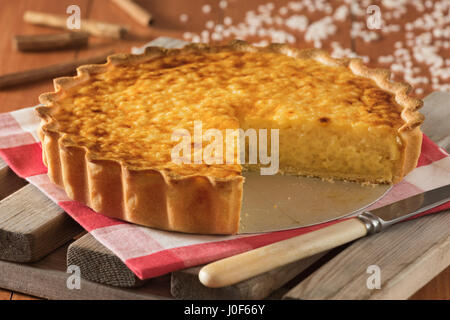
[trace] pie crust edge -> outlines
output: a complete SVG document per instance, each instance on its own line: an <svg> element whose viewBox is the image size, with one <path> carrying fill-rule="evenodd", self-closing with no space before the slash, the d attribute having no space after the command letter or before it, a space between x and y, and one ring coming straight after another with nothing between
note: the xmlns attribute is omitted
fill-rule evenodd
<svg viewBox="0 0 450 320"><path fill-rule="evenodd" d="M44 165L48 166L48 174L51 181L64 188L69 198L84 203L94 210L107 216L159 229L204 234L234 234L238 231L244 180L242 176L222 178L201 175L177 176L163 170L134 168L118 161L99 157L90 153L86 147L76 145L64 134L59 132L56 123L52 117L52 109L64 95L66 90L89 80L91 74L103 73L111 66L149 60L160 56L176 54L185 51L201 51L218 52L224 50L253 51L266 51L275 52L302 59L313 59L327 65L344 65L357 75L373 79L380 88L395 95L396 102L403 107L401 117L404 123L398 130L405 147L404 156L401 169L393 179L393 183L399 182L405 175L416 167L421 148L422 136L420 125L425 118L417 111L422 105L422 101L408 95L412 88L407 84L390 81L390 71L382 69L372 69L365 66L360 59L345 58L341 59L332 58L327 52L317 49L300 50L281 44L272 44L267 47L255 47L243 41L237 40L225 46L210 46L202 44L190 44L181 49L167 49L159 47L149 47L142 55L120 54L109 56L106 64L79 66L76 76L54 79L55 92L41 94L39 100L44 105L36 108L37 114L42 119L37 132L42 143Z"/></svg>

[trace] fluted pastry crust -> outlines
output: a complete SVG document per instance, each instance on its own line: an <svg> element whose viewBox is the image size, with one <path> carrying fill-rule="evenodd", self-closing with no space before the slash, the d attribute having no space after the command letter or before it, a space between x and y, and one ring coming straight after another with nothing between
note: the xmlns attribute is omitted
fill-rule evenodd
<svg viewBox="0 0 450 320"><path fill-rule="evenodd" d="M84 203L96 211L105 215L139 224L162 229L193 233L212 234L235 234L238 230L244 179L239 175L221 177L196 174L180 175L163 169L134 167L123 162L92 153L87 147L78 145L65 134L58 130L58 125L52 114L58 106L58 101L66 96L69 89L88 81L91 75L103 73L113 66L146 61L160 56L173 55L186 51L219 52L223 50L276 52L300 59L312 59L327 65L347 66L355 75L373 79L380 88L395 95L395 100L402 108L401 116L403 123L398 129L404 148L402 163L392 182L397 183L416 166L420 152L422 136L420 125L423 121L423 117L417 110L423 105L420 100L407 96L410 89L409 85L390 81L390 73L385 70L367 68L359 59L334 59L325 52L317 49L299 50L291 48L285 45L273 44L265 48L257 48L241 41L235 41L226 46L210 46L198 44L189 45L182 49L166 49L150 46L143 55L120 54L109 56L106 64L81 66L77 70L77 76L54 79L55 92L42 94L39 99L44 106L36 108L42 122L38 131L42 143L44 164L48 167L48 175L53 182L63 187L70 198Z"/></svg>

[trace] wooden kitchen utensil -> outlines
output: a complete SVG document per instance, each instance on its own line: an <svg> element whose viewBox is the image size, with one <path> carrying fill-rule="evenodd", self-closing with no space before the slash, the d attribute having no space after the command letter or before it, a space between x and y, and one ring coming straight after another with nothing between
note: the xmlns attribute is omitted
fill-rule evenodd
<svg viewBox="0 0 450 320"><path fill-rule="evenodd" d="M144 26L148 26L152 21L153 17L152 14L132 0L112 0L112 3L113 2L123 10L138 23Z"/></svg>
<svg viewBox="0 0 450 320"><path fill-rule="evenodd" d="M89 34L85 32L67 32L63 33L52 34L20 35L16 35L13 39L13 44L15 48L19 51L37 51L56 50L70 48L79 48L87 46L89 37Z"/></svg>
<svg viewBox="0 0 450 320"><path fill-rule="evenodd" d="M0 76L0 89L11 86L16 85L28 83L44 79L48 79L66 75L69 75L74 72L77 67L82 65L89 64L93 64L106 62L106 58L114 52L108 51L107 53L96 56L62 63L48 66L40 68L29 70L8 74Z"/></svg>
<svg viewBox="0 0 450 320"><path fill-rule="evenodd" d="M88 33L94 36L105 37L109 38L120 39L128 32L128 27L123 25L109 23L85 19L83 19L79 31L83 31ZM58 28L67 29L67 16L51 14L47 13L31 11L26 11L23 17L24 21L32 24L51 27Z"/></svg>

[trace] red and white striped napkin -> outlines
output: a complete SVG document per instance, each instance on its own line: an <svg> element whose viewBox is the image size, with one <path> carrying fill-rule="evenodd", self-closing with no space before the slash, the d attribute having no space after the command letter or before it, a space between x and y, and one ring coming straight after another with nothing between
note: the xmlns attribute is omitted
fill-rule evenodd
<svg viewBox="0 0 450 320"><path fill-rule="evenodd" d="M0 114L0 155L5 161L20 177L24 178L37 187L60 206L75 220L99 241L113 252L141 279L145 279L162 275L177 270L209 262L308 232L318 229L341 220L298 229L261 234L224 236L186 234L156 230L109 218L97 213L80 203L70 200L62 189L51 183L46 175L47 169L42 162L41 147L36 134L39 121L32 107L8 113ZM394 186L384 198L373 205L369 209L388 204L413 195L448 184L450 180L450 156L424 135L422 150L418 166L400 183ZM450 209L449 202L420 215Z"/></svg>

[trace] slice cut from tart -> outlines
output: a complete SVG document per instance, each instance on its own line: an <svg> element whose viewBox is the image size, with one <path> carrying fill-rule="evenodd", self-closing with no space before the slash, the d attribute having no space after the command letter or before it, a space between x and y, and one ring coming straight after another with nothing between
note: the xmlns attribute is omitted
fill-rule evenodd
<svg viewBox="0 0 450 320"><path fill-rule="evenodd" d="M258 170L265 165L246 163L239 151L244 137L236 135L237 143L214 144L213 158L208 161L202 156L222 132L224 138L229 130L267 130L268 150L272 150L270 135L271 131L278 133L278 154L279 173L312 176L327 179L340 179L365 183L397 183L416 166L420 151L422 135L419 129L424 117L416 111L421 107L421 101L408 96L409 85L389 81L389 71L366 68L359 59L334 59L321 50L297 50L284 45L273 44L259 49L240 40L224 46L190 45L182 49L149 48L141 55L120 54L109 57L107 64L81 66L76 76L55 79L55 92L40 95L40 100L45 106L37 108L41 121L39 133L43 148L43 158L51 180L64 188L70 198L82 202L102 214L139 224L162 229L194 233L227 234L237 233L243 192L242 170ZM173 153L185 137L186 142L182 160L174 161ZM245 158L249 158L251 149L247 147ZM207 132L217 133L213 139ZM233 161L224 161L228 154Z"/></svg>

